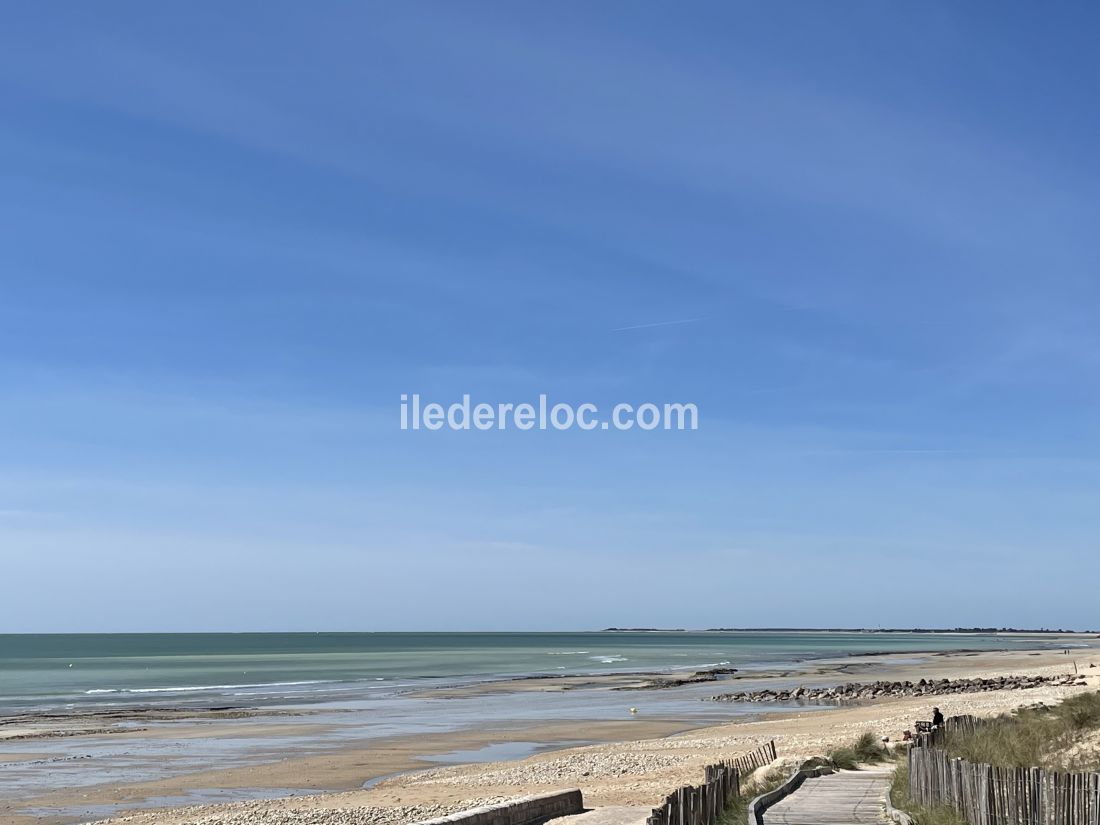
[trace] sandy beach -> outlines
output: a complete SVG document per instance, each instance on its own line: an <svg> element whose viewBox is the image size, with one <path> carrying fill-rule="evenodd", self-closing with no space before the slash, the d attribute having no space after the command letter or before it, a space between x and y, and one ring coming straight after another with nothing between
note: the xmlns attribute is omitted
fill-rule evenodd
<svg viewBox="0 0 1100 825"><path fill-rule="evenodd" d="M774 738L784 763L818 754L867 730L896 739L936 703L947 714L994 714L1025 704L1056 701L1073 693L1100 687L1100 649L1095 638L1076 637L1069 655L1060 651L964 652L904 657L865 656L807 662L804 667L752 674L752 684L818 685L885 680L953 679L1007 675L1079 675L1086 686L1055 686L928 697L877 699L834 707L772 712L763 704L739 721L699 726L698 720L646 717L645 692L622 691L623 719L497 724L473 730L383 738L306 755L283 754L254 764L192 772L149 782L90 785L0 801L0 822L21 825L31 822L64 823L115 817L137 825L257 822L410 822L489 802L531 793L581 787L588 805L652 805L670 789L696 779L704 764L744 752ZM64 719L30 720L4 730L30 745L35 735L92 737L87 731L113 730L117 741L147 737L281 737L291 730L308 735L313 724L307 711L281 720L266 712L182 712L166 726L162 712L126 720L78 719L66 731ZM465 686L434 692L438 698L525 691L614 691L659 679L675 679L681 676L632 674L595 678L522 679ZM282 798L218 804L179 805L218 798L211 789L230 789L224 793ZM737 676L704 686L716 693L737 690ZM35 755L7 753L0 741L0 760L9 765ZM451 761L497 759L442 766L431 758L441 753Z"/></svg>

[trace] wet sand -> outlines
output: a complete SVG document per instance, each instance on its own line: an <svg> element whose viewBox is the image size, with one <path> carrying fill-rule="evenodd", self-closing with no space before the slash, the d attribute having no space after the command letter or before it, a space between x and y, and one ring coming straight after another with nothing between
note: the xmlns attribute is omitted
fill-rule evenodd
<svg viewBox="0 0 1100 825"><path fill-rule="evenodd" d="M531 744L522 750L592 742L610 742L668 736L691 728L690 723L629 719L617 722L571 722L397 737L372 741L367 747L347 746L329 754L300 757L288 756L276 762L196 772L173 778L123 785L97 785L78 790L59 791L16 801L0 800L0 823L66 823L99 818L153 801L192 797L198 803L208 789L246 789L252 791L294 791L297 796L325 791L359 788L372 779L438 767L431 757L463 751L475 751L504 742ZM26 757L1 754L0 760ZM26 815L27 808L35 811L33 816ZM50 809L67 809L53 814ZM441 794L444 800L454 794Z"/></svg>

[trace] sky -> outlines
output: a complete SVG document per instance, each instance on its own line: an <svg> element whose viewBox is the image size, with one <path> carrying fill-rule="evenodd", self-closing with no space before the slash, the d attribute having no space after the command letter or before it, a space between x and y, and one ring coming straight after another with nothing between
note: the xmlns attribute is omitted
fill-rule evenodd
<svg viewBox="0 0 1100 825"><path fill-rule="evenodd" d="M611 626L1095 627L1100 535L1100 288L1097 7L1087 3L690 3L145 3L6 4L0 55L0 632L287 630L568 630ZM400 394L438 401L528 402L697 404L697 431L401 431Z"/></svg>

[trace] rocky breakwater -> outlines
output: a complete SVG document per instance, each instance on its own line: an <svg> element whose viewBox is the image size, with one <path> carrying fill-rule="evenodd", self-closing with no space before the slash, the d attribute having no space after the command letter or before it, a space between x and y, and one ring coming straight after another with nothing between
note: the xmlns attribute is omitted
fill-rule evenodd
<svg viewBox="0 0 1100 825"><path fill-rule="evenodd" d="M678 687L693 684L718 681L721 677L735 674L738 669L730 667L718 667L677 676L663 676L646 680L637 684L614 687L612 690L622 691L664 689Z"/></svg>
<svg viewBox="0 0 1100 825"><path fill-rule="evenodd" d="M1021 690L1047 686L1085 686L1083 678L1075 675L1061 676L1008 676L986 678L925 680L914 681L878 681L870 683L851 683L829 687L800 687L789 689L769 689L722 694L709 697L711 701L763 703L774 702L836 703L890 697L916 697L1009 690Z"/></svg>

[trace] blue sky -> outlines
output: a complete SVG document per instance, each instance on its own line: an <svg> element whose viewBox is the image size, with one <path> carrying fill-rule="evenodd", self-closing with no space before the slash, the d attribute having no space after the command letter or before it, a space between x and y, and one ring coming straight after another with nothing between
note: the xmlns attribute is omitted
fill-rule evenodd
<svg viewBox="0 0 1100 825"><path fill-rule="evenodd" d="M1048 7L990 3L602 4L162 4L10 4L0 44L0 547L6 580L0 630L581 629L612 625L1098 626L1100 279L1096 9L1084 3ZM465 392L482 401L693 402L701 409L698 432L400 432L397 398L408 391L447 403Z"/></svg>

